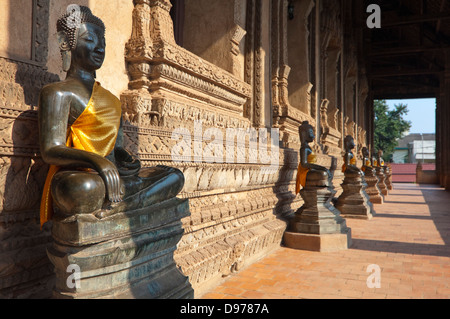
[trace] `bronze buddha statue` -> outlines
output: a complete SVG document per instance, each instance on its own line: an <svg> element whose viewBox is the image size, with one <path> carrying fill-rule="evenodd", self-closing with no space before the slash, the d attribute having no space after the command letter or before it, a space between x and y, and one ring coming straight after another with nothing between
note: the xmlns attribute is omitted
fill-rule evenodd
<svg viewBox="0 0 450 319"><path fill-rule="evenodd" d="M380 149L377 154L377 161L376 159L377 165L375 165L383 168L385 168L385 163L383 157L383 150Z"/></svg>
<svg viewBox="0 0 450 319"><path fill-rule="evenodd" d="M322 187L331 185L332 176L329 170L322 166L316 164L317 161L316 156L309 145L309 143L313 142L315 138L314 130L307 120L299 127L299 132L301 144L300 153L300 162L298 167L296 189L296 195L300 192L301 188L307 185L317 187Z"/></svg>
<svg viewBox="0 0 450 319"><path fill-rule="evenodd" d="M77 10L69 12L60 18L57 23L58 39L63 59L63 68L67 73L66 80L48 85L42 89L39 102L39 120L40 148L43 159L50 167L41 204L41 226L52 217L54 204L55 213L70 216L80 214L93 214L99 218L116 213L144 207L175 197L184 186L184 175L177 169L163 166L141 169L141 162L129 154L123 145L122 115L120 101L95 80L96 72L102 66L105 56L105 27L102 21L91 13L89 8L82 6L75 6Z"/></svg>
<svg viewBox="0 0 450 319"><path fill-rule="evenodd" d="M347 175L349 174L356 175L363 175L363 173L356 165L356 159L352 151L355 147L355 145L354 138L349 135L345 137L344 142L345 152L344 159L344 163L341 171Z"/></svg>
<svg viewBox="0 0 450 319"><path fill-rule="evenodd" d="M363 163L362 170L364 173L370 173L372 176L374 173L374 169L372 165L372 163L370 159L370 153L368 148L367 147L363 147L361 152L362 152L363 159Z"/></svg>

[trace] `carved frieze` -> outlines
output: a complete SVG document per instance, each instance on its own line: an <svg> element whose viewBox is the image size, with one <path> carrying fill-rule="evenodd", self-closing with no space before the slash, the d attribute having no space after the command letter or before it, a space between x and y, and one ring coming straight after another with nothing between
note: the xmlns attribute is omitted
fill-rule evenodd
<svg viewBox="0 0 450 319"><path fill-rule="evenodd" d="M39 208L43 185L49 167L40 159L38 139L37 110L39 92L44 85L59 80L58 76L48 73L43 67L47 61L48 47L47 40L48 36L49 0L35 0L33 4L33 15L34 19L31 55L29 61L4 58L0 58L0 261L0 298L12 298L49 297L52 278L52 268L46 253L46 248L51 239L48 229L39 230Z"/></svg>

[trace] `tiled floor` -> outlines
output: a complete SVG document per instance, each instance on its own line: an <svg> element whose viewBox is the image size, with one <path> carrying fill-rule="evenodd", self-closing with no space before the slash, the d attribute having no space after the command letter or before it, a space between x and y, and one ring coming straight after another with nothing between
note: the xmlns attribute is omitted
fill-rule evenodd
<svg viewBox="0 0 450 319"><path fill-rule="evenodd" d="M384 205L375 205L377 216L369 221L347 219L347 223L352 229L353 244L349 250L332 253L322 253L293 250L281 247L272 254L238 273L231 276L219 286L202 296L203 299L243 298L256 299L273 299L312 298L316 299L335 298L360 298L365 299L384 298L450 298L450 193L436 186L421 186L413 184L395 184ZM380 288L372 288L377 271L369 268L370 265L378 265L380 272Z"/></svg>

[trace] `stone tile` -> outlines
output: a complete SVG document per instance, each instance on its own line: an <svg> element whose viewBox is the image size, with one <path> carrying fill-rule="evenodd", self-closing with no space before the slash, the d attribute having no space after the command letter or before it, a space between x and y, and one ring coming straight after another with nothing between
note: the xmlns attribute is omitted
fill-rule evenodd
<svg viewBox="0 0 450 319"><path fill-rule="evenodd" d="M270 255L236 274L231 275L227 281L203 296L204 299L233 298L266 299L288 299L293 298L316 299L342 298L361 299L392 299L431 298L450 299L450 249L445 244L450 242L450 222L447 215L450 204L450 193L431 187L409 184L395 184L384 205L376 205L377 216L370 221L360 220L346 220L351 229L354 245L347 250L338 252L324 253L296 250L281 247ZM381 288L368 289L366 281L371 274L367 272L367 266L377 264L381 269ZM407 202L420 203L412 205Z"/></svg>

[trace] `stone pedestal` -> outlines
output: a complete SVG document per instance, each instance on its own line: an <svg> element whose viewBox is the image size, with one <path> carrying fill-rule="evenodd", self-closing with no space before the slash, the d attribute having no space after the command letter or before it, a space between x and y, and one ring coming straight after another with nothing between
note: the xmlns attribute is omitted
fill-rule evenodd
<svg viewBox="0 0 450 319"><path fill-rule="evenodd" d="M380 189L381 193L383 196L387 196L388 195L388 191L387 187L385 183L386 177L384 170L382 167L376 167L376 175L378 178L378 188Z"/></svg>
<svg viewBox="0 0 450 319"><path fill-rule="evenodd" d="M386 167L383 167L385 172L385 182L387 190L393 190L392 179L392 174L391 170L388 166L384 166Z"/></svg>
<svg viewBox="0 0 450 319"><path fill-rule="evenodd" d="M300 193L305 203L295 214L289 225L288 230L284 235L284 242L285 246L295 249L313 251L328 252L348 249L351 244L351 229L347 227L345 219L340 216L340 212L331 204L331 200L336 192L331 187L308 187L308 184Z"/></svg>
<svg viewBox="0 0 450 319"><path fill-rule="evenodd" d="M54 242L47 252L56 272L56 286L53 293L55 298L74 299L117 298L122 299L146 299L161 298L165 299L192 298L194 294L187 277L182 274L174 262L173 255L177 245L183 234L181 219L189 215L189 201L174 198L162 203L138 210L117 214L100 220L92 215L78 215L63 219L55 217L52 231ZM78 276L78 285L73 284Z"/></svg>
<svg viewBox="0 0 450 319"><path fill-rule="evenodd" d="M343 183L341 184L343 191L335 206L341 213L344 218L351 218L364 219L368 220L372 219L375 213L373 206L368 195L365 190L367 186L364 176L354 173L349 173L347 170Z"/></svg>
<svg viewBox="0 0 450 319"><path fill-rule="evenodd" d="M366 192L369 197L371 203L374 204L383 204L384 202L384 198L382 193L378 186L379 179L376 175L376 172L374 168L371 170L367 169L365 173L365 180L367 184L366 191Z"/></svg>

